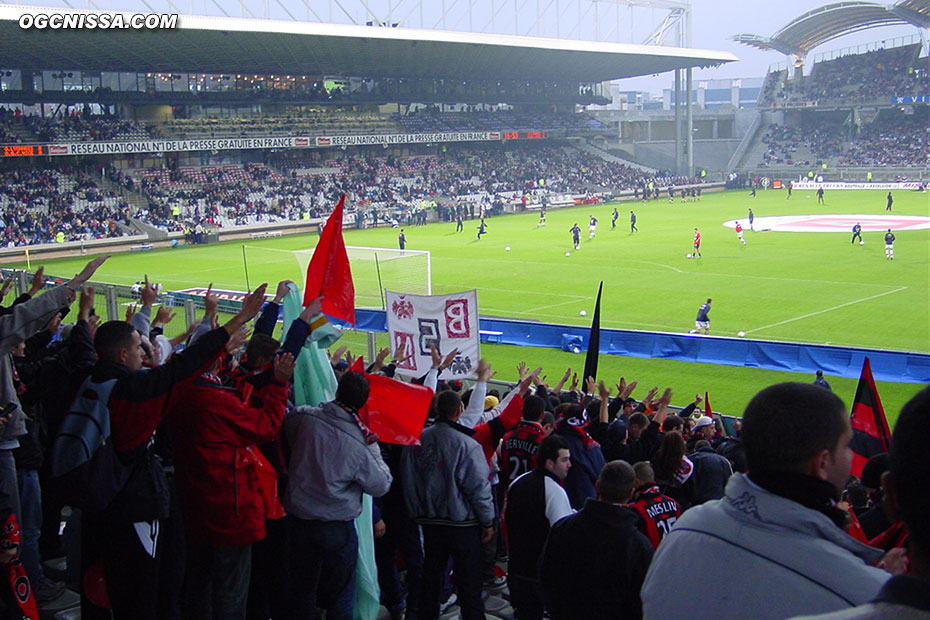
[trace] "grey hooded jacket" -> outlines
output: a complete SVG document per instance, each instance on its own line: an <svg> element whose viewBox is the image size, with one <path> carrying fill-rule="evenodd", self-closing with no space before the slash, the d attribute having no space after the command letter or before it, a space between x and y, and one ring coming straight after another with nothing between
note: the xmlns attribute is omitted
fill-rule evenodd
<svg viewBox="0 0 930 620"><path fill-rule="evenodd" d="M865 603L874 598L890 574L868 565L881 558L883 551L861 544L834 524L826 515L763 489L750 481L746 475L737 473L729 479L724 498L705 503L684 513L658 547L641 592L645 619L731 619L778 620L797 615L830 612ZM680 582L682 575L694 576L701 584L697 595L693 589L672 587Z"/></svg>
<svg viewBox="0 0 930 620"><path fill-rule="evenodd" d="M333 402L325 402L320 408L300 407L285 415L284 432L291 449L288 480L283 503L288 514L307 520L336 521L354 520L362 511L361 497L363 492L379 498L389 491L392 480L391 472L383 460L377 443L367 444L361 430L350 413Z"/></svg>
<svg viewBox="0 0 930 620"><path fill-rule="evenodd" d="M406 448L401 461L404 498L409 515L420 523L459 526L492 525L495 514L491 494L490 471L481 446L471 435L472 431L454 422L439 421L423 431L420 445Z"/></svg>

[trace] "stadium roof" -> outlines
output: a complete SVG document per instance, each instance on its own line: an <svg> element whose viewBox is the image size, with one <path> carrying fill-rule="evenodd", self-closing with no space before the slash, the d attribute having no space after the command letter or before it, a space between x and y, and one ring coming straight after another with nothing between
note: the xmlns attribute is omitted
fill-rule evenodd
<svg viewBox="0 0 930 620"><path fill-rule="evenodd" d="M792 55L803 56L820 45L838 37L874 27L911 24L919 27L930 28L930 0L901 0L893 5L864 0L833 3L811 10L793 20L770 37L751 34L734 35L733 40L764 50L772 50Z"/></svg>
<svg viewBox="0 0 930 620"><path fill-rule="evenodd" d="M692 49L427 30L181 15L177 30L23 30L17 22L21 14L64 12L60 9L0 6L0 55L11 68L32 70L47 69L96 71L228 73L416 78L531 80L594 82L659 73L679 68L711 66L738 60L728 52Z"/></svg>

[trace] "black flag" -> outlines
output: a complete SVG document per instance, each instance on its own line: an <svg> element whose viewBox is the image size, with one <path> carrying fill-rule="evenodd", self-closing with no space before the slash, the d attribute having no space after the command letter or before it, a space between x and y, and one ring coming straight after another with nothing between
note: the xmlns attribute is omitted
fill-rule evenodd
<svg viewBox="0 0 930 620"><path fill-rule="evenodd" d="M598 359L599 355L600 329L600 310L601 296L603 285L603 280L599 285L588 342L584 371L581 384L584 385L588 377L597 378Z"/></svg>

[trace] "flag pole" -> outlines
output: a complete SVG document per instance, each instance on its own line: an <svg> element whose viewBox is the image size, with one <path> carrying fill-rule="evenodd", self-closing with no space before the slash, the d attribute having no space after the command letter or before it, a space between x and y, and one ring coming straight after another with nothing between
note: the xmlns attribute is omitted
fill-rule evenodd
<svg viewBox="0 0 930 620"><path fill-rule="evenodd" d="M247 291L251 291L249 280L249 276L248 272L246 256L246 247L244 243L242 246L242 255L245 277Z"/></svg>

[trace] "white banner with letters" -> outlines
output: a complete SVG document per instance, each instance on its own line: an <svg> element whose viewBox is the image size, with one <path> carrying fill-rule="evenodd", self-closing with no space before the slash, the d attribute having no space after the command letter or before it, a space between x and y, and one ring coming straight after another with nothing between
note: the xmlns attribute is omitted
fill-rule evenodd
<svg viewBox="0 0 930 620"><path fill-rule="evenodd" d="M386 291L387 321L392 353L397 362L396 372L404 376L417 377L424 375L430 370L432 364L430 344L435 343L443 358L456 348L459 352L449 368L443 372L442 379L473 377L480 355L480 345L476 290L444 295L423 296Z"/></svg>
<svg viewBox="0 0 930 620"><path fill-rule="evenodd" d="M793 184L793 189L798 190L815 190L819 188L826 190L921 190L923 186L920 182L876 182L872 183L864 182L819 182L805 181L801 182L795 181Z"/></svg>

